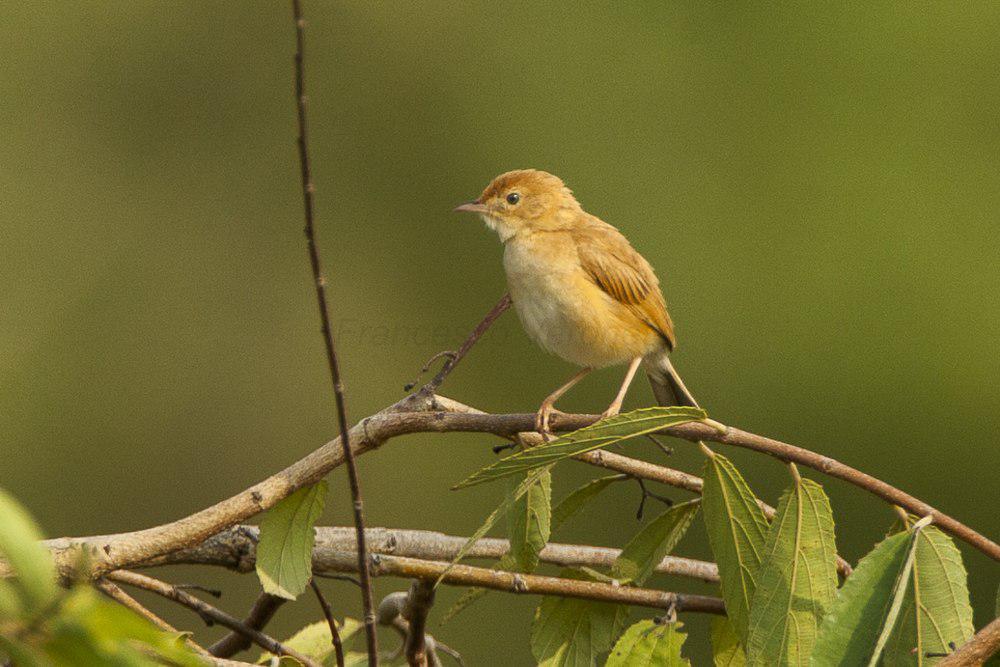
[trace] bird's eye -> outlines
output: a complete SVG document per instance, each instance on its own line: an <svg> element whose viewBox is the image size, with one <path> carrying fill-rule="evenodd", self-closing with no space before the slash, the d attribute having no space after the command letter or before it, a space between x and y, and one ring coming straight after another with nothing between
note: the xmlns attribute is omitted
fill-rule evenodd
<svg viewBox="0 0 1000 667"><path fill-rule="evenodd" d="M518 203L520 199L520 194L516 192L512 192L506 196L506 200L509 204L514 205Z"/></svg>

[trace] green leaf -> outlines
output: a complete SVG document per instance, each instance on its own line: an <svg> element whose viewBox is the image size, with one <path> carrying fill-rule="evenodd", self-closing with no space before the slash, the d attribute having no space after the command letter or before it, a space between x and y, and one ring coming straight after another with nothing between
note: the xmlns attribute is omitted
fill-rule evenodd
<svg viewBox="0 0 1000 667"><path fill-rule="evenodd" d="M546 469L540 477L530 485L525 494L512 505L507 513L508 523L508 537L510 544L509 552L514 560L515 568L519 571L527 573L534 571L538 563L538 554L548 541L550 536L551 504L551 473Z"/></svg>
<svg viewBox="0 0 1000 667"><path fill-rule="evenodd" d="M685 633L678 632L679 628L683 627L683 623L658 623L652 620L643 620L629 627L615 645L605 664L605 667L646 667L652 665L659 667L690 667L690 662L681 656L681 648L687 637Z"/></svg>
<svg viewBox="0 0 1000 667"><path fill-rule="evenodd" d="M711 628L711 641L713 652L713 659L715 667L743 667L746 663L746 656L740 644L736 631L728 617L720 616L713 618Z"/></svg>
<svg viewBox="0 0 1000 667"><path fill-rule="evenodd" d="M627 615L626 606L573 598L553 597L545 597L536 612L531 635L532 652L541 667L589 667L595 664L596 656L609 650ZM565 569L560 576L575 579L587 579L581 573Z"/></svg>
<svg viewBox="0 0 1000 667"><path fill-rule="evenodd" d="M63 602L57 615L50 621L51 635L45 646L49 654L79 656L102 655L99 663L78 662L76 657L70 664L146 665L156 664L137 649L136 642L171 664L189 667L201 667L205 663L182 643L178 644L177 633L163 632L130 610L102 598L91 588L80 586L71 591Z"/></svg>
<svg viewBox="0 0 1000 667"><path fill-rule="evenodd" d="M775 665L808 665L819 623L835 599L837 590L836 555L833 518L829 502L820 485L808 479L796 478L795 483L783 495L768 533L762 562L757 578L757 590L751 601L747 656L748 664L760 667Z"/></svg>
<svg viewBox="0 0 1000 667"><path fill-rule="evenodd" d="M265 592L280 597L293 600L304 591L311 578L312 552L315 540L315 524L323 510L327 493L327 482L321 481L313 485L300 489L284 499L268 511L261 524L256 556L256 570Z"/></svg>
<svg viewBox="0 0 1000 667"><path fill-rule="evenodd" d="M612 577L619 580L626 579L637 586L641 586L652 573L664 556L671 552L690 526L700 507L698 499L672 506L640 530L625 547L612 567Z"/></svg>
<svg viewBox="0 0 1000 667"><path fill-rule="evenodd" d="M616 474L593 480L576 489L554 507L552 514L551 525L551 531L554 532L604 490L613 483L627 478L627 476Z"/></svg>
<svg viewBox="0 0 1000 667"><path fill-rule="evenodd" d="M473 534L462 547L449 566L438 578L435 585L441 581L450 568L464 558L473 545L487 533L501 516L507 515L511 508L536 482L549 473L549 468L535 470L526 476L517 487L508 492L501 503L487 518L484 522Z"/></svg>
<svg viewBox="0 0 1000 667"><path fill-rule="evenodd" d="M572 492L553 508L550 524L550 536L563 524L611 484L626 478L624 475L617 474L593 480L583 485ZM446 613L441 622L443 624L449 621L466 608L487 594L490 590L479 588L469 588ZM495 564L494 569L509 571L516 570L516 564L512 556L508 553Z"/></svg>
<svg viewBox="0 0 1000 667"><path fill-rule="evenodd" d="M38 611L48 606L55 598L57 591L54 566L49 551L40 545L41 533L33 519L20 503L0 488L0 554L9 562L17 576L15 587L25 612Z"/></svg>
<svg viewBox="0 0 1000 667"><path fill-rule="evenodd" d="M558 438L551 442L517 452L478 471L453 488L458 489L492 481L557 463L564 459L613 444L620 441L686 422L704 420L708 415L702 410L697 408L674 406L645 408L622 414L606 419Z"/></svg>
<svg viewBox="0 0 1000 667"><path fill-rule="evenodd" d="M973 622L966 575L959 550L948 536L933 526L929 526L917 532L913 567L898 621L886 648L882 664L889 666L927 665L936 662L939 658L926 658L927 654L944 654L950 652L950 644L961 645L974 634Z"/></svg>
<svg viewBox="0 0 1000 667"><path fill-rule="evenodd" d="M912 569L916 542L915 537L926 524L922 519L910 532L896 534L885 539L861 560L851 576L847 579L836 600L821 623L813 652L811 664L817 667L841 665L877 665L899 613Z"/></svg>
<svg viewBox="0 0 1000 667"><path fill-rule="evenodd" d="M741 641L741 645L746 646L749 633L750 604L756 590L758 572L763 556L768 528L766 519L754 495L740 474L728 459L715 452L705 463L702 500L705 523L711 548L719 568L722 593L728 614Z"/></svg>
<svg viewBox="0 0 1000 667"><path fill-rule="evenodd" d="M323 662L335 652L328 623L324 620L307 625L282 642L283 645L319 662ZM342 642L346 643L361 627L361 622L351 618L345 618L343 623L338 626L339 634ZM258 664L265 664L276 656L264 650L257 661Z"/></svg>

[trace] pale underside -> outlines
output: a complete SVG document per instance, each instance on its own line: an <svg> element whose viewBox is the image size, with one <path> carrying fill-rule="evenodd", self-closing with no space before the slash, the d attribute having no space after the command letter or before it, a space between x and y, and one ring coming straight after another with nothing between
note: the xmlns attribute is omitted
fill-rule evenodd
<svg viewBox="0 0 1000 667"><path fill-rule="evenodd" d="M666 351L672 343L673 334L656 278L649 266L614 228L592 218L594 223L578 229L515 234L505 242L504 264L514 306L529 336L544 348L570 362L587 367L602 367L626 363L635 358Z"/></svg>

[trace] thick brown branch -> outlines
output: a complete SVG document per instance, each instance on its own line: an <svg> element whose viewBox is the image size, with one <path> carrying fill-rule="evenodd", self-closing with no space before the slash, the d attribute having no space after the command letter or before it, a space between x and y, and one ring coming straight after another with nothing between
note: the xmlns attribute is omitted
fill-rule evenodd
<svg viewBox="0 0 1000 667"><path fill-rule="evenodd" d="M262 592L255 601L243 623L246 627L256 630L262 630L278 610L287 600L267 593ZM252 641L247 635L232 631L209 647L209 651L212 655L225 658L247 649L252 645Z"/></svg>
<svg viewBox="0 0 1000 667"><path fill-rule="evenodd" d="M314 222L314 185L308 148L307 100L305 92L304 70L305 60L305 23L300 0L291 0L296 33L295 74L295 88L298 128L298 147L305 220L305 232L321 322L324 345L333 388L341 440L344 445L345 458L353 508L354 521L357 529L359 574L362 585L362 596L369 665L374 667L378 666L378 654L373 594L364 539L364 519L363 502L358 471L350 445L344 388L334 342L325 290L326 280L322 270Z"/></svg>
<svg viewBox="0 0 1000 667"><path fill-rule="evenodd" d="M310 667L319 667L314 661L298 652L283 645L276 640L258 630L247 627L240 620L192 595L160 580L138 573L122 570L107 574L107 579L146 590L178 603L198 613L206 622L217 623L232 630L243 633L258 645L276 655L288 655Z"/></svg>
<svg viewBox="0 0 1000 667"><path fill-rule="evenodd" d="M983 628L967 642L961 646L954 652L939 662L938 667L970 667L976 665L981 665L992 656L1000 653L1000 618L997 618Z"/></svg>

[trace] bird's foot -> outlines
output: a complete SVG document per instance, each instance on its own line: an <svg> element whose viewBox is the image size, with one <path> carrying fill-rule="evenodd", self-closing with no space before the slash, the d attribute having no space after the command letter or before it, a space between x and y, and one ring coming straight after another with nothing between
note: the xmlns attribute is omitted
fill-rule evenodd
<svg viewBox="0 0 1000 667"><path fill-rule="evenodd" d="M565 413L555 408L553 404L544 402L537 412L535 418L535 429L541 436L544 442L548 442L555 438L551 430L550 425L550 419L553 414L560 415L564 415Z"/></svg>

